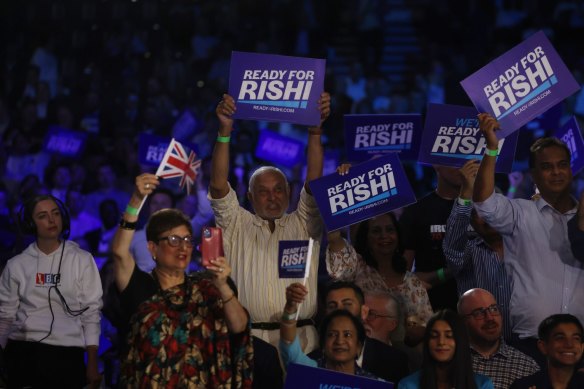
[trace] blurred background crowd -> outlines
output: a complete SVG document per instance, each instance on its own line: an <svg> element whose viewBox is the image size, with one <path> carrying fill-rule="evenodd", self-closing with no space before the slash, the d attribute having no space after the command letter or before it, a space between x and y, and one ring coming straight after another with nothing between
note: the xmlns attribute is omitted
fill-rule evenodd
<svg viewBox="0 0 584 389"><path fill-rule="evenodd" d="M137 153L139 135L146 133L176 138L196 145L204 166L198 185L200 192L206 191L207 163L218 126L214 110L223 93L227 91L231 50L327 58L326 90L332 94L332 116L326 123L326 151L337 151L329 169L344 161L343 115L349 113L424 113L427 103L471 104L458 82L539 29L544 30L578 81L584 83L584 4L579 1L474 0L463 2L443 0L364 0L354 1L268 0L213 1L191 0L38 0L22 2L2 2L2 43L0 51L0 264L24 246L17 232L15 216L24 197L35 192L48 191L68 204L74 225L72 237L99 257L107 258L107 243L131 192L132 177L152 167L140 166ZM254 147L261 131L270 130L305 141L306 129L286 123L239 121L232 144L232 184L244 202L247 177L262 161L254 156ZM43 146L46 132L52 126L86 132L89 138L82 154L75 159L46 152ZM435 187L432 169L408 160L404 162L418 197ZM551 125L555 127L574 115L581 121L584 116L584 92L579 92L563 103ZM203 209L204 196L179 194L177 188L170 188L179 207L193 217ZM551 130L534 126L521 132L520 145ZM186 111L195 121L188 131L174 125ZM518 146L515 170L525 170L527 150ZM303 166L285 170L291 182L302 182ZM533 190L526 177L515 196L529 196ZM498 178L503 189L509 184L506 176Z"/></svg>

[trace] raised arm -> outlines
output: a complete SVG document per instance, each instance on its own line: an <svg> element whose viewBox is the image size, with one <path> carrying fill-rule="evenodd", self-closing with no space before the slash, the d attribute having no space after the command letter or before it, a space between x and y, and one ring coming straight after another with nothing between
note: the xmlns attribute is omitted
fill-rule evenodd
<svg viewBox="0 0 584 389"><path fill-rule="evenodd" d="M137 211L145 197L153 192L159 184L158 178L154 174L145 173L135 178L135 188L125 212L122 217L125 227L119 226L113 239L112 248L114 263L114 279L117 287L120 292L124 290L128 284L135 266L135 262L130 252L130 245L135 232L135 224L138 219L138 215Z"/></svg>
<svg viewBox="0 0 584 389"><path fill-rule="evenodd" d="M300 283L293 283L286 288L286 302L281 319L280 334L281 339L286 343L289 344L293 342L296 336L296 316L299 306L304 300L308 293L308 289Z"/></svg>
<svg viewBox="0 0 584 389"><path fill-rule="evenodd" d="M233 98L227 94L223 94L223 98L216 108L216 113L219 120L219 127L218 136L212 156L211 178L209 187L211 198L216 199L224 198L229 192L228 176L229 172L229 140L233 127L233 120L231 117L236 109L235 102Z"/></svg>
<svg viewBox="0 0 584 389"><path fill-rule="evenodd" d="M223 307L226 323L231 333L236 334L240 333L246 330L249 318L245 310L238 300L227 281L232 269L224 257L220 257L211 260L211 265L206 268L214 275L213 283L219 291L223 302Z"/></svg>
<svg viewBox="0 0 584 389"><path fill-rule="evenodd" d="M310 195L311 193L308 182L322 176L324 153L323 148L321 143L322 125L328 117L330 113L330 94L326 92L322 93L318 102L321 116L320 126L314 127L310 127L309 132L307 152L307 173L305 185L306 190Z"/></svg>
<svg viewBox="0 0 584 389"><path fill-rule="evenodd" d="M497 159L497 154L490 155L490 152L498 151L498 140L495 133L498 128L499 130L499 124L496 119L489 114L482 113L478 115L481 130L486 140L487 145L487 149L480 165L475 182L473 194L473 200L476 202L482 202L489 198L494 191L495 171L495 167Z"/></svg>
<svg viewBox="0 0 584 389"><path fill-rule="evenodd" d="M472 208L470 200L472 198L474 182L479 165L478 161L474 160L466 163L460 170L463 178L459 198L464 204L459 204L458 200L456 201L446 224L446 231L443 243L443 249L445 256L447 265L451 272L456 276L465 268L470 257L465 255L465 250L468 240L466 234L470 221L470 216Z"/></svg>

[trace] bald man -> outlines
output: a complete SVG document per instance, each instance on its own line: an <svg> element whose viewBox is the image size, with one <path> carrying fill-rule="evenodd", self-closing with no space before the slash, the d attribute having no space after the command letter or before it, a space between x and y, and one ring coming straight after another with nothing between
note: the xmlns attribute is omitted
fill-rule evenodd
<svg viewBox="0 0 584 389"><path fill-rule="evenodd" d="M473 367L474 372L488 376L493 381L495 389L507 389L515 380L532 374L539 370L539 365L530 357L505 343L502 337L503 320L501 315L501 311L494 296L484 289L476 288L467 291L460 298L457 306L458 312L463 318L469 334Z"/></svg>

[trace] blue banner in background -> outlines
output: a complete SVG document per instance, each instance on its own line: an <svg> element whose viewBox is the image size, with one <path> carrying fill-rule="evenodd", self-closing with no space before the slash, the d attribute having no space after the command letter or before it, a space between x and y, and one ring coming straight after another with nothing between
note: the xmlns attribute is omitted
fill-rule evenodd
<svg viewBox="0 0 584 389"><path fill-rule="evenodd" d="M138 146L139 160L140 164L150 166L159 166L171 141L171 137L162 136L145 133L141 133L139 136ZM188 149L198 153L198 148L193 143L185 142L180 143Z"/></svg>
<svg viewBox="0 0 584 389"><path fill-rule="evenodd" d="M351 167L349 174L343 175L336 173L311 181L309 185L328 230L332 231L370 218L407 205L417 201L397 154L391 153Z"/></svg>
<svg viewBox="0 0 584 389"><path fill-rule="evenodd" d="M381 155L393 152L400 152L400 159L415 159L418 154L422 130L420 114L373 114L371 115L344 115L345 142L348 160L354 162L365 161L376 155Z"/></svg>
<svg viewBox="0 0 584 389"><path fill-rule="evenodd" d="M584 141L576 119L573 115L560 129L556 131L554 135L565 143L571 151L571 166L573 175L575 175L584 168Z"/></svg>
<svg viewBox="0 0 584 389"><path fill-rule="evenodd" d="M57 126L49 126L47 133L44 139L43 149L48 152L61 155L66 157L77 158L81 156L85 148L88 135L86 132L76 131Z"/></svg>
<svg viewBox="0 0 584 389"><path fill-rule="evenodd" d="M299 163L304 154L304 144L298 140L267 130L262 130L255 151L256 157L270 162L288 167L292 167Z"/></svg>

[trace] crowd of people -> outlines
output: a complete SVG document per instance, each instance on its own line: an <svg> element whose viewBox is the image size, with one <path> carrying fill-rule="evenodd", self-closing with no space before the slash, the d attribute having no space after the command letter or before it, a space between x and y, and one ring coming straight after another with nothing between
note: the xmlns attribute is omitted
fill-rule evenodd
<svg viewBox="0 0 584 389"><path fill-rule="evenodd" d="M419 27L424 52L435 60L396 90L380 70L380 46L376 40L356 51L363 54L347 75L329 72L318 104L322 122L308 129L285 123L234 121L235 100L225 93L231 49L320 57L334 56L330 45L335 33L350 26L361 39L377 35L389 10L379 1L342 2L332 11L318 2L279 1L263 4L208 2L177 2L167 9L157 1L142 1L139 8L113 0L101 13L88 1L67 12L77 12L91 29L75 27L69 37L60 22L66 19L64 3L56 1L48 11L49 34L44 30L24 32L14 25L16 39L8 41L0 103L0 338L4 363L0 376L11 387L167 387L282 388L288 363L297 363L395 383L400 388L584 388L582 369L584 302L584 199L576 200L583 186L570 170L570 152L564 143L544 136L551 127L522 132L515 165L522 171L495 177L493 151L497 149L497 121L484 113L478 118L488 146L484 157L460 167L423 167L405 160L406 170L419 200L413 205L368 219L345 230L326 232L308 182L324 174L325 151L336 150L343 162L342 114L423 112L426 102L468 103L457 82L536 28L546 28L578 81L582 83L582 60L570 50L581 44L567 32L584 30L583 9L572 2L561 2L545 14L523 2L500 2L491 7L478 0L453 11L444 0L413 10L413 24L434 11L433 22ZM197 145L202 166L191 194L182 193L153 175L154 167L139 164L138 150L140 134L164 135ZM306 145L306 160L293 168L267 166L253 154L258 134L266 128L302 140ZM278 245L281 240L314 240L310 273L305 284L278 277ZM490 34L478 34L459 48L450 44L446 31L462 33L458 23L441 29L435 20L456 14L476 17L497 27ZM85 149L75 158L46 152L43 138L50 128L81 131L88 135ZM222 228L224 255L203 266L197 249L203 225ZM561 117L584 115L584 92L564 102ZM473 39L490 49L464 62L461 51ZM38 22L42 8L13 4L9 7ZM113 19L115 27L106 28L104 12ZM337 171L345 175L351 165L339 163Z"/></svg>

